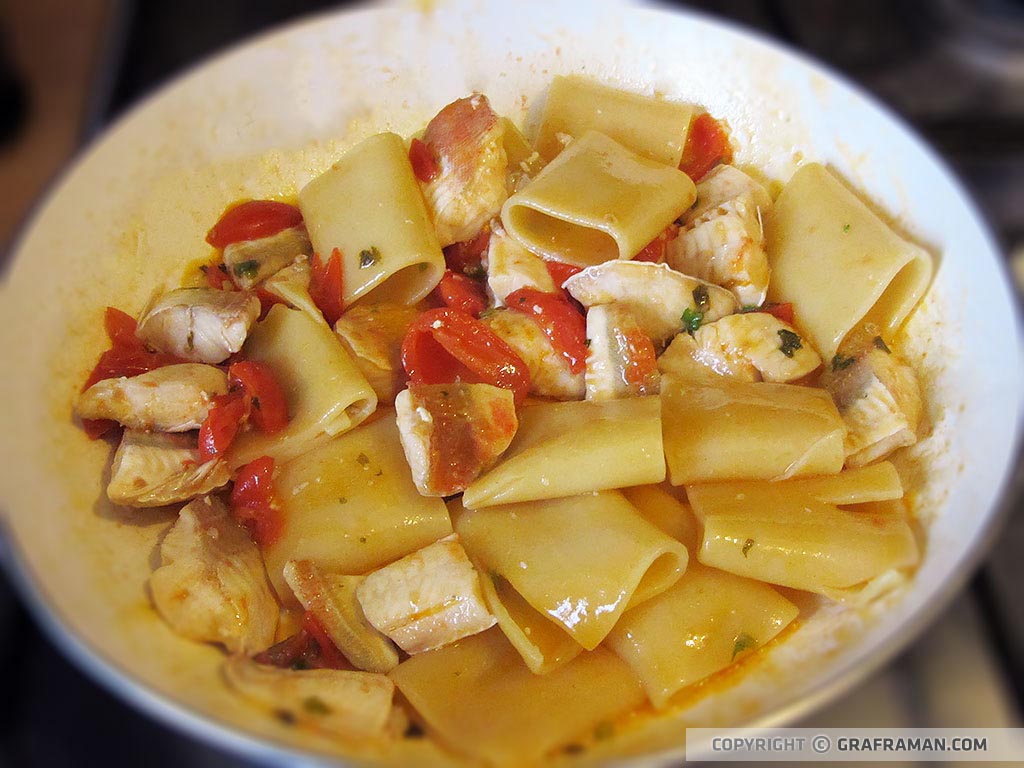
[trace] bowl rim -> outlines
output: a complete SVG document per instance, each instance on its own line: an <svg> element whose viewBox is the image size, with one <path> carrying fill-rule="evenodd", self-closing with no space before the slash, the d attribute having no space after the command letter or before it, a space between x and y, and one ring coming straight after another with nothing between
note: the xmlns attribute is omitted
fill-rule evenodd
<svg viewBox="0 0 1024 768"><path fill-rule="evenodd" d="M80 669L110 693L178 734L261 764L292 765L298 759L309 765L338 765L340 757L284 744L198 712L135 678L115 660L70 630L62 614L50 603L9 528L4 509L0 511L0 566L21 602L48 640ZM945 611L977 569L1013 509L1013 490L1024 456L1024 390L1018 394L1010 449L993 497L972 542L961 552L959 565L930 591L895 630L888 632L878 644L844 660L810 692L795 695L773 710L732 728L770 729L794 722L843 695L886 664ZM1008 265L987 218L951 166L909 122L869 91L829 65L762 31L699 9L676 7L657 0L600 0L626 13L642 12L687 19L756 44L784 60L789 60L851 93L913 143L950 186L1002 273L1001 287L1007 291L1013 318L1014 366L1018 379L1024 378L1024 311L1014 299ZM267 28L202 57L149 88L84 143L44 187L23 218L0 259L0 284L5 288L26 241L54 197L104 142L133 120L213 65L338 19L402 10L414 13L423 8L416 0L362 1L345 8L316 11ZM686 755L685 747L627 759L632 764L664 764ZM458 5L461 0L436 0L436 6Z"/></svg>

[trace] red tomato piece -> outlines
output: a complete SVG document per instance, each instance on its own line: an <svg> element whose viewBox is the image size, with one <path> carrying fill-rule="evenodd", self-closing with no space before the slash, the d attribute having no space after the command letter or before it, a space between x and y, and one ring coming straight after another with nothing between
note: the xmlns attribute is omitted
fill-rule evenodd
<svg viewBox="0 0 1024 768"><path fill-rule="evenodd" d="M287 304L281 298L269 292L261 286L256 286L255 293L260 302L261 307L259 320L263 320L275 304Z"/></svg>
<svg viewBox="0 0 1024 768"><path fill-rule="evenodd" d="M300 210L295 206L273 200L250 200L230 207L222 214L220 220L207 232L206 241L215 248L223 248L233 243L273 236L281 231L301 224L303 220Z"/></svg>
<svg viewBox="0 0 1024 768"><path fill-rule="evenodd" d="M351 668L351 666L318 621L313 613L307 611L303 616L302 629L312 637L318 646L322 662L325 667L333 669L340 669Z"/></svg>
<svg viewBox="0 0 1024 768"><path fill-rule="evenodd" d="M623 333L616 331L616 335L621 337L619 343L624 352L624 377L627 384L644 389L652 385L652 378L658 373L655 347L649 338L637 328Z"/></svg>
<svg viewBox="0 0 1024 768"><path fill-rule="evenodd" d="M506 296L506 303L509 309L531 316L540 326L556 350L566 358L573 373L579 373L585 370L587 353L586 340L586 321L583 315L562 296L543 292L532 288L521 288Z"/></svg>
<svg viewBox="0 0 1024 768"><path fill-rule="evenodd" d="M482 277L486 272L483 266L483 257L489 246L491 232L489 227L485 226L473 239L452 244L443 249L447 268L455 272L465 274L471 277Z"/></svg>
<svg viewBox="0 0 1024 768"><path fill-rule="evenodd" d="M241 467L235 480L230 499L232 513L236 520L248 528L254 541L262 547L271 545L280 537L284 527L284 520L275 502L273 488L273 476L275 465L273 457L263 456Z"/></svg>
<svg viewBox="0 0 1024 768"><path fill-rule="evenodd" d="M212 288L219 290L223 290L226 283L229 287L233 288L233 283L229 277L226 265L222 262L218 262L214 264L204 265L201 268L204 274L207 285Z"/></svg>
<svg viewBox="0 0 1024 768"><path fill-rule="evenodd" d="M329 325L333 327L344 311L343 294L343 274L340 249L335 248L326 262L322 261L319 254L314 253L311 265L311 276L309 292L316 306L320 309Z"/></svg>
<svg viewBox="0 0 1024 768"><path fill-rule="evenodd" d="M288 422L287 400L283 390L271 368L263 363L251 361L240 361L231 364L228 370L229 381L232 388L240 388L244 394L246 409L249 420L255 427L266 433L276 433L285 427Z"/></svg>
<svg viewBox="0 0 1024 768"><path fill-rule="evenodd" d="M562 284L571 277L583 270L580 267L562 262L556 261L546 261L545 265L549 274L557 289L561 290Z"/></svg>
<svg viewBox="0 0 1024 768"><path fill-rule="evenodd" d="M728 135L721 123L707 113L703 113L694 119L691 123L679 168L697 182L701 180L711 168L720 162L730 162L732 155Z"/></svg>
<svg viewBox="0 0 1024 768"><path fill-rule="evenodd" d="M438 298L445 306L459 310L476 317L488 307L488 299L484 288L479 282L462 273L446 270L435 290Z"/></svg>
<svg viewBox="0 0 1024 768"><path fill-rule="evenodd" d="M440 171L438 160L430 146L421 140L415 138L410 142L409 159L416 177L422 182L427 183L436 178Z"/></svg>
<svg viewBox="0 0 1024 768"><path fill-rule="evenodd" d="M246 407L242 394L231 392L213 398L211 407L199 431L199 452L201 461L205 462L223 455L234 440L246 415Z"/></svg>
<svg viewBox="0 0 1024 768"><path fill-rule="evenodd" d="M401 353L403 365L412 383L430 384L451 383L458 380L474 383L486 383L511 390L517 403L522 402L529 390L530 378L527 366L505 341L498 336L485 324L462 311L450 308L440 308L425 311L413 322L403 341Z"/></svg>
<svg viewBox="0 0 1024 768"><path fill-rule="evenodd" d="M352 667L334 646L313 616L307 612L303 618L302 626L297 633L254 656L257 663L285 669L301 670L306 669L351 669Z"/></svg>
<svg viewBox="0 0 1024 768"><path fill-rule="evenodd" d="M632 260L639 261L657 263L663 263L665 260L665 256L668 243L678 235L679 227L677 224L673 223L667 226L665 230L661 233L639 252Z"/></svg>
<svg viewBox="0 0 1024 768"><path fill-rule="evenodd" d="M794 312L792 303L769 303L764 305L758 310L772 315L781 321L790 325L794 325Z"/></svg>

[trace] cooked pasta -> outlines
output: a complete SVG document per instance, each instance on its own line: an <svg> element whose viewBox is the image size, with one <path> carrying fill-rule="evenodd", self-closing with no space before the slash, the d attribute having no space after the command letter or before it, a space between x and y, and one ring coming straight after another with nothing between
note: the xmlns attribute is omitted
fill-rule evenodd
<svg viewBox="0 0 1024 768"><path fill-rule="evenodd" d="M105 319L110 342L75 403L90 436L122 431L106 493L112 502L134 507L185 504L165 538L150 590L159 613L181 637L226 647L225 679L240 695L299 729L365 748L368 762L388 761L394 741L419 735L474 764L533 764L554 756L568 761L648 717L674 716L673 708L715 691L703 682L740 662L757 664L827 601L862 606L909 581L920 558L909 479L897 454L916 441L926 391L893 339L927 286L932 263L820 165L803 165L773 203L767 187L731 164L727 126L696 107L568 76L554 80L536 137L526 135L478 92L450 103L409 140L387 132L363 140L298 193L297 207L284 199L244 200L226 209L205 236L215 253L187 285L154 295L139 319L109 307Z"/></svg>

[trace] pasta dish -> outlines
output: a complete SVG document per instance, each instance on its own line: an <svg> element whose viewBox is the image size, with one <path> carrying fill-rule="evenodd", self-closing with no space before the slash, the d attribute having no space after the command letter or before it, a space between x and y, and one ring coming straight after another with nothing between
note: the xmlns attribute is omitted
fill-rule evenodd
<svg viewBox="0 0 1024 768"><path fill-rule="evenodd" d="M262 716L352 745L427 738L459 757L486 764L528 764L615 738L637 711L666 712L701 685L770 654L799 622L806 595L846 605L873 599L911 574L920 557L905 480L890 458L916 441L923 405L916 372L901 353L901 328L928 288L933 266L929 253L895 233L854 190L823 165L807 161L781 186L733 163L729 126L693 105L616 90L577 76L553 81L538 131L529 139L478 92L446 106L413 138L383 132L358 143L291 199L240 200L207 225L208 253L182 254L180 287L154 295L145 307L106 308L108 344L74 404L86 434L116 443L106 493L113 503L130 507L181 506L159 547L147 590L168 627L188 639L224 648L223 679Z"/></svg>

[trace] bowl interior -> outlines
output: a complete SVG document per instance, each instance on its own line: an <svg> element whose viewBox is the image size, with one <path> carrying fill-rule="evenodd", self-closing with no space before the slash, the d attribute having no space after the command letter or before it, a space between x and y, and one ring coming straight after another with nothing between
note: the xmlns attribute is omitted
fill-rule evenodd
<svg viewBox="0 0 1024 768"><path fill-rule="evenodd" d="M929 150L877 105L815 65L732 28L696 16L614 4L580 6L564 0L512 5L453 0L329 15L268 35L205 64L155 95L114 126L72 168L27 229L2 291L0 336L8 353L0 478L9 561L39 614L74 656L122 694L169 722L237 749L280 757L290 747L337 753L339 746L297 734L237 700L219 681L220 652L173 636L151 608L145 588L157 543L174 513L113 508L103 496L110 446L87 441L70 417L72 397L103 346L101 308L112 304L135 314L156 287L176 284L187 263L208 253L202 235L225 205L241 197L294 192L357 141L382 129L410 135L445 103L478 89L489 95L496 111L528 127L536 123L547 86L554 74L584 74L617 86L697 103L728 121L738 149L736 161L772 182L784 182L803 159L825 162L862 193L893 226L929 249L938 264L933 290L908 324L909 346L923 373L929 403L927 435L901 463L914 478L925 560L910 585L877 604L854 610L814 609L786 641L736 676L658 719L643 719L613 745L619 751L668 757L681 745L682 726L786 722L836 692L905 643L964 577L984 542L1016 443L1021 385L1020 344L1009 291L992 241L960 187ZM424 744L412 744L416 760L444 761ZM377 755L407 763L408 752Z"/></svg>

